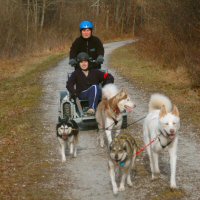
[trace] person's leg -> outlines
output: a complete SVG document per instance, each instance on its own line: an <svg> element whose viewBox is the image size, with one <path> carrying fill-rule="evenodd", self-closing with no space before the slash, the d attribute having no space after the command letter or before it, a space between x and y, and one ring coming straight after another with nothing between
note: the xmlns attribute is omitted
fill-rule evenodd
<svg viewBox="0 0 200 200"><path fill-rule="evenodd" d="M80 94L79 98L85 100L87 99L89 102L89 108L91 108L95 110L96 110L98 103L101 97L101 90L99 86L100 85L92 85L91 87L84 91Z"/></svg>

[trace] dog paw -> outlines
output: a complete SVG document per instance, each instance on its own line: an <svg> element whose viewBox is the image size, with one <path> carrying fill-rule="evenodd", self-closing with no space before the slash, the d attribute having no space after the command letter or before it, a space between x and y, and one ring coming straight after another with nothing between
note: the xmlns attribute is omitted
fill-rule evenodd
<svg viewBox="0 0 200 200"><path fill-rule="evenodd" d="M63 157L62 162L66 162L66 158L64 158Z"/></svg>
<svg viewBox="0 0 200 200"><path fill-rule="evenodd" d="M113 188L113 194L116 195L118 194L118 188Z"/></svg>
<svg viewBox="0 0 200 200"><path fill-rule="evenodd" d="M127 182L127 184L130 188L131 187L133 186L132 182Z"/></svg>
<svg viewBox="0 0 200 200"><path fill-rule="evenodd" d="M177 188L176 184L170 184L170 189L174 190L177 189Z"/></svg>
<svg viewBox="0 0 200 200"><path fill-rule="evenodd" d="M104 146L104 141L100 141L100 147L103 148Z"/></svg>
<svg viewBox="0 0 200 200"><path fill-rule="evenodd" d="M125 191L125 187L124 186L120 186L119 189L119 191Z"/></svg>
<svg viewBox="0 0 200 200"><path fill-rule="evenodd" d="M76 152L74 155L73 153L73 158L76 158L77 156Z"/></svg>
<svg viewBox="0 0 200 200"><path fill-rule="evenodd" d="M161 176L161 174L159 173L155 173L157 174L152 174L152 181L159 179Z"/></svg>

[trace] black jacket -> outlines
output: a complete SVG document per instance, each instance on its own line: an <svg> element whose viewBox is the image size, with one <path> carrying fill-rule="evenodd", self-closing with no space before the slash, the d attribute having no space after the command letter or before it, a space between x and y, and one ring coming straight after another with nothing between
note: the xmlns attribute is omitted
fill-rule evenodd
<svg viewBox="0 0 200 200"><path fill-rule="evenodd" d="M97 60L95 59L100 55L104 56L104 48L102 43L99 38L95 36L91 36L90 38L86 39L85 39L81 36L77 38L76 39L73 43L70 49L70 59L76 59L76 57L80 52L84 52L88 53L89 57L92 57L93 60Z"/></svg>
<svg viewBox="0 0 200 200"><path fill-rule="evenodd" d="M105 73L97 69L93 69L89 70L89 72L88 76L85 76L85 75L81 69L78 69L72 73L67 82L66 87L71 94L71 95L75 95L79 96L79 95L82 91L87 90L90 86L95 85L102 83L105 85L105 84L112 83L114 82L114 78L110 73L105 80ZM76 84L76 90L75 87L74 87Z"/></svg>

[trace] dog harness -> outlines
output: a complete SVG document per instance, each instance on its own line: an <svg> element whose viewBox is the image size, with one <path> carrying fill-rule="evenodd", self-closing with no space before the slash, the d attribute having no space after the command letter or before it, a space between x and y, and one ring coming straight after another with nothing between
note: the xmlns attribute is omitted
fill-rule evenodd
<svg viewBox="0 0 200 200"><path fill-rule="evenodd" d="M160 138L158 136L158 139L160 143L160 144L163 149L170 145L173 141L175 139L170 140L166 145L162 145L161 142ZM165 137L165 138L169 139L169 138L165 136L161 130L159 130L159 133ZM167 133L167 135L168 135L168 134Z"/></svg>

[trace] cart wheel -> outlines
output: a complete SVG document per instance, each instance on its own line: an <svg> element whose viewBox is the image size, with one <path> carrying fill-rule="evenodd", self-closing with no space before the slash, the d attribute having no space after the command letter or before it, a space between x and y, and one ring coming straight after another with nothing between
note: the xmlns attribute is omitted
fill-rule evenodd
<svg viewBox="0 0 200 200"><path fill-rule="evenodd" d="M127 128L127 124L128 126L127 121L127 116L123 116L122 120L122 124L121 128L123 129Z"/></svg>
<svg viewBox="0 0 200 200"><path fill-rule="evenodd" d="M65 103L63 106L63 118L68 119L70 118L71 114L71 107L69 103Z"/></svg>

